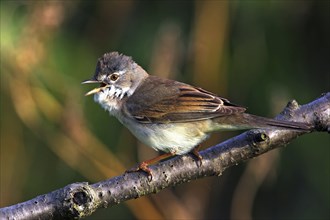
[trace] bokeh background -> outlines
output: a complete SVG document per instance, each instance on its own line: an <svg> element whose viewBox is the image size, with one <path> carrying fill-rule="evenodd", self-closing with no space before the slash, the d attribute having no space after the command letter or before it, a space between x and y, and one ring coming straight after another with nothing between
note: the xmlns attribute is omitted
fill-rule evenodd
<svg viewBox="0 0 330 220"><path fill-rule="evenodd" d="M111 118L90 98L83 95L93 87L79 84L93 75L97 58L106 52L117 51L132 56L134 60L152 74L175 79L202 87L247 107L250 113L271 117L279 113L290 99L296 99L300 104L308 103L330 89L330 1L116 1L1 1L1 164L0 207L24 201L74 182L87 181L92 183L118 175L138 162L156 156L156 152L140 144L115 118ZM221 177L212 177L195 181L142 198L99 211L87 219L330 219L330 142L328 134L314 133L300 137L284 148L278 149L252 160L226 170ZM240 132L228 132L215 135L203 145L204 148L235 135Z"/></svg>

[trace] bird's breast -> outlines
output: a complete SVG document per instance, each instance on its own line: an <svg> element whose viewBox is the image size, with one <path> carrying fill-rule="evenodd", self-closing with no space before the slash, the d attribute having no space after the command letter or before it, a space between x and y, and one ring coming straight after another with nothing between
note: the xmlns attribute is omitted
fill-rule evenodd
<svg viewBox="0 0 330 220"><path fill-rule="evenodd" d="M123 119L119 119L140 141L158 151L169 152L177 155L181 155L189 152L195 147L209 137L209 134L205 133L205 123L209 123L207 121L201 122L177 123L166 123L168 124L153 123L143 124L131 119L132 120Z"/></svg>

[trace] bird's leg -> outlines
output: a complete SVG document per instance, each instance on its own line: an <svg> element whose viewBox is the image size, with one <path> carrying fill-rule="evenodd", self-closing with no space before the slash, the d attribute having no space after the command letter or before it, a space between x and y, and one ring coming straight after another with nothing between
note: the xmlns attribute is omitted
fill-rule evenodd
<svg viewBox="0 0 330 220"><path fill-rule="evenodd" d="M170 152L168 153L167 153L160 155L156 157L142 162L135 167L132 168L126 171L127 172L135 172L141 170L148 174L148 178L151 182L152 178L152 173L148 166L151 164L155 163L161 160L174 156L175 154L171 152Z"/></svg>
<svg viewBox="0 0 330 220"><path fill-rule="evenodd" d="M198 145L190 152L197 158L196 162L198 167L200 167L202 164L202 159L203 159L199 152L199 150L201 146L202 145Z"/></svg>

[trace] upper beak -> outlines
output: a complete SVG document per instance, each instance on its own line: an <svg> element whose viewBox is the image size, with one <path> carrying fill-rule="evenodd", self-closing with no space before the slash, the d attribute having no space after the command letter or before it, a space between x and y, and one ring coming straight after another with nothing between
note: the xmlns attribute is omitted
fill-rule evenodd
<svg viewBox="0 0 330 220"><path fill-rule="evenodd" d="M86 80L82 82L82 84L86 84L97 83L101 83L99 81L92 79L88 79L90 80Z"/></svg>
<svg viewBox="0 0 330 220"><path fill-rule="evenodd" d="M97 87L99 88L95 88L86 93L85 96L91 95L97 93L101 91L104 87ZM89 84L96 83L100 83L99 81L92 79L88 80L86 80L81 83L84 84Z"/></svg>

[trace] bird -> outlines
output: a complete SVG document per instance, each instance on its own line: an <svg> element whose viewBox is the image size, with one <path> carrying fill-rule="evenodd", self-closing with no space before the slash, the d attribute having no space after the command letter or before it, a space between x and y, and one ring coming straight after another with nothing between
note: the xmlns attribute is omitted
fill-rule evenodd
<svg viewBox="0 0 330 220"><path fill-rule="evenodd" d="M94 95L94 101L100 105L113 116L117 118L140 141L155 150L164 153L156 157L139 163L137 167L133 168L128 172L141 170L145 172L152 178L152 173L149 165L173 156L191 153L202 163L202 157L198 151L201 143L207 139L213 132L229 130L242 130L258 128L293 129L303 131L308 131L312 128L308 123L279 120L248 114L245 107L235 104L226 99L204 89L181 82L156 76L150 75L129 56L115 52L108 52L98 59L94 75L89 79L82 82L82 84L98 84L99 86L87 92L85 96Z"/></svg>

